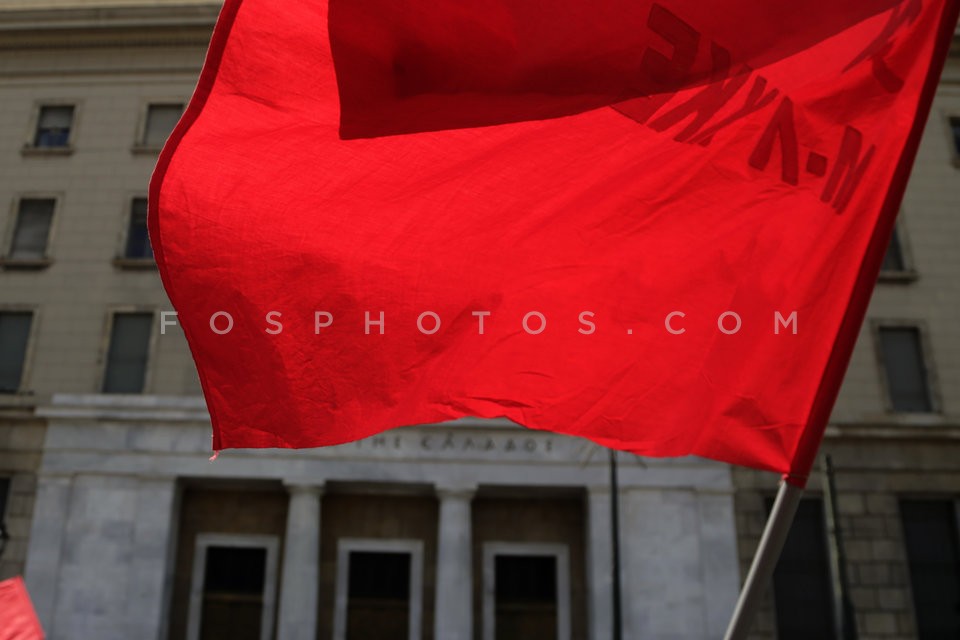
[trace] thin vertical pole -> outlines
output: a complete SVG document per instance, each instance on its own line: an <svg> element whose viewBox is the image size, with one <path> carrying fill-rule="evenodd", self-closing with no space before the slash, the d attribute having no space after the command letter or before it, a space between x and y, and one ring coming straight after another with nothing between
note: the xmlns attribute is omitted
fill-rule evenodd
<svg viewBox="0 0 960 640"><path fill-rule="evenodd" d="M766 525L725 636L725 640L746 640L763 596L772 576L789 531L803 492L802 488L781 481L778 493Z"/></svg>
<svg viewBox="0 0 960 640"><path fill-rule="evenodd" d="M612 588L613 610L613 640L622 640L622 614L621 591L620 546L619 505L619 491L617 459L616 451L610 449L609 453L611 508L612 564L612 573L613 583Z"/></svg>
<svg viewBox="0 0 960 640"><path fill-rule="evenodd" d="M826 511L828 534L832 548L831 561L833 567L834 589L835 627L836 638L846 640L856 640L858 636L854 608L849 595L849 583L846 567L846 559L842 531L839 522L833 463L830 454L825 454L824 459L824 492Z"/></svg>

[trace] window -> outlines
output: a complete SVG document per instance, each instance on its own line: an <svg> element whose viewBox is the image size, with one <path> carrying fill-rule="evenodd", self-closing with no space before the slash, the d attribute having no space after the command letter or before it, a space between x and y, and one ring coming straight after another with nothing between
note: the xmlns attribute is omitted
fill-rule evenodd
<svg viewBox="0 0 960 640"><path fill-rule="evenodd" d="M954 163L960 166L960 116L952 116L948 118L952 140L952 149L954 156Z"/></svg>
<svg viewBox="0 0 960 640"><path fill-rule="evenodd" d="M4 522L10 489L10 477L0 477L0 523Z"/></svg>
<svg viewBox="0 0 960 640"><path fill-rule="evenodd" d="M820 499L808 498L801 501L773 576L773 584L778 640L807 640L814 638L825 640L835 639L831 581L823 506ZM773 503L772 499L768 504L768 512Z"/></svg>
<svg viewBox="0 0 960 640"><path fill-rule="evenodd" d="M398 552L353 551L348 558L349 571L347 593L347 638L353 639L382 638L402 638L408 630L410 614L409 607L410 591L411 553Z"/></svg>
<svg viewBox="0 0 960 640"><path fill-rule="evenodd" d="M178 122L183 112L183 104L152 104L148 105L140 146L152 149L157 149L162 147Z"/></svg>
<svg viewBox="0 0 960 640"><path fill-rule="evenodd" d="M0 477L0 535L3 539L0 542L0 546L4 545L9 538L9 532L6 526L6 510L9 497L10 487L10 477Z"/></svg>
<svg viewBox="0 0 960 640"><path fill-rule="evenodd" d="M900 508L919 640L942 640L960 638L960 546L956 505L952 500L906 500L901 502Z"/></svg>
<svg viewBox="0 0 960 640"><path fill-rule="evenodd" d="M278 540L275 536L200 534L196 540L187 633L188 640L216 640L224 637L233 640L270 640L273 634L277 573Z"/></svg>
<svg viewBox="0 0 960 640"><path fill-rule="evenodd" d="M115 313L113 317L102 389L106 393L139 393L143 391L153 322L153 313Z"/></svg>
<svg viewBox="0 0 960 640"><path fill-rule="evenodd" d="M898 232L895 228L882 264L881 271L886 272L901 272L905 270L905 264Z"/></svg>
<svg viewBox="0 0 960 640"><path fill-rule="evenodd" d="M20 390L27 348L32 321L32 312L12 312L0 312L0 392L7 393L14 393Z"/></svg>
<svg viewBox="0 0 960 640"><path fill-rule="evenodd" d="M56 203L55 199L45 198L24 198L19 201L13 235L7 259L14 260L42 260L46 258L49 233Z"/></svg>
<svg viewBox="0 0 960 640"><path fill-rule="evenodd" d="M571 636L570 619L570 594L568 552L566 545L525 543L485 543L484 548L483 640L520 640L531 638L550 640L569 640Z"/></svg>
<svg viewBox="0 0 960 640"><path fill-rule="evenodd" d="M521 639L530 635L525 630L535 630L536 637L555 638L557 634L557 575L556 558L551 556L500 555L495 557L494 603L497 638Z"/></svg>
<svg viewBox="0 0 960 640"><path fill-rule="evenodd" d="M886 326L878 329L880 354L889 404L894 412L933 412L933 404L922 344L921 334L917 327L905 326Z"/></svg>
<svg viewBox="0 0 960 640"><path fill-rule="evenodd" d="M880 270L879 279L885 282L907 283L913 281L917 278L903 221L904 214L901 210L900 216L893 230Z"/></svg>
<svg viewBox="0 0 960 640"><path fill-rule="evenodd" d="M338 543L335 610L334 615L334 640L380 640L419 639L421 635L423 542L417 540L341 539Z"/></svg>
<svg viewBox="0 0 960 640"><path fill-rule="evenodd" d="M36 148L64 148L69 146L75 108L71 105L59 105L57 106L41 106L39 110L36 130L32 145Z"/></svg>
<svg viewBox="0 0 960 640"><path fill-rule="evenodd" d="M909 271L899 223L894 228L881 268L881 275L902 274Z"/></svg>
<svg viewBox="0 0 960 640"><path fill-rule="evenodd" d="M130 259L153 259L153 251L148 237L147 220L147 208L148 202L146 198L133 198L131 204L123 257Z"/></svg>

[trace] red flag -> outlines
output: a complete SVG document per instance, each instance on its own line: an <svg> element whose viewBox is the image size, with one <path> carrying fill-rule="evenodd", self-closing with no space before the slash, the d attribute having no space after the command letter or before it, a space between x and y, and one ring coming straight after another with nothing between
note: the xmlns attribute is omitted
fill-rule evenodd
<svg viewBox="0 0 960 640"><path fill-rule="evenodd" d="M16 577L0 582L0 640L43 640L44 635L21 577Z"/></svg>
<svg viewBox="0 0 960 640"><path fill-rule="evenodd" d="M214 447L319 447L358 439L389 428L472 416L509 418L528 427L584 436L602 444L650 456L696 455L787 473L802 483L812 464L875 281L957 17L957 0L811 1L737 0L709 10L695 0L559 0L548 5L535 0L305 1L277 7L266 0L226 1L196 94L161 157L151 186L150 229L160 272L195 357L214 426Z"/></svg>

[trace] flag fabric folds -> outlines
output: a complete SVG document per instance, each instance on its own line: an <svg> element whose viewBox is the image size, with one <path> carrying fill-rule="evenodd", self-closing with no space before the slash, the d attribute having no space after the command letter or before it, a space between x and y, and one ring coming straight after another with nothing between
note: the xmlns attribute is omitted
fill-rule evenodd
<svg viewBox="0 0 960 640"><path fill-rule="evenodd" d="M957 0L732 0L720 6L689 0L482 0L466 3L450 0L305 0L278 7L268 0L226 0L195 95L162 154L151 185L149 227L160 272L197 364L214 429L214 448L325 446L356 440L390 428L467 417L506 417L528 427L582 436L601 444L649 456L695 455L786 473L802 485L821 439L886 248L957 17Z"/></svg>

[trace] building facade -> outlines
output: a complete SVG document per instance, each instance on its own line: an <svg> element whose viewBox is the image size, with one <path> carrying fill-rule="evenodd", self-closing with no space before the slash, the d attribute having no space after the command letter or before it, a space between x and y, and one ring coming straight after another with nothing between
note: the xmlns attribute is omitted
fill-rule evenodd
<svg viewBox="0 0 960 640"><path fill-rule="evenodd" d="M618 455L621 559L612 556L610 460L607 451L581 440L479 419L402 429L352 444L310 451L230 451L210 461L210 426L191 358L178 328L160 323L160 312L169 310L146 239L145 192L159 149L192 93L219 6L201 0L0 0L0 317L0 509L11 538L0 561L0 579L22 572L49 638L123 640L420 638L442 640L522 638L596 639L613 637L615 566L622 589L624 638L642 640L706 640L722 636L778 478L698 459L654 460ZM960 322L960 58L955 47L938 92L899 224L824 445L835 465L837 519L824 504L821 478L814 478L755 634L757 638L837 638L833 615L844 592L850 597L861 638L936 638L960 628L960 611L951 619L951 596L960 603Z"/></svg>

